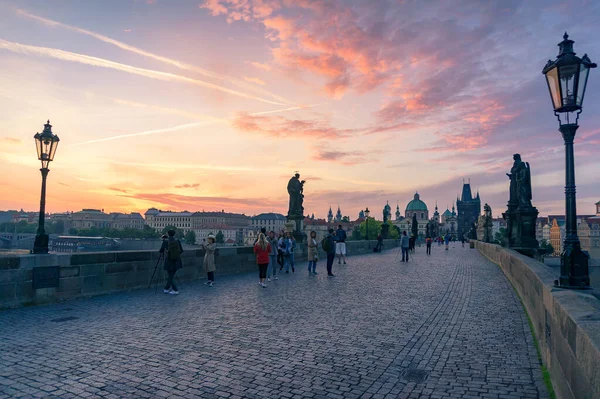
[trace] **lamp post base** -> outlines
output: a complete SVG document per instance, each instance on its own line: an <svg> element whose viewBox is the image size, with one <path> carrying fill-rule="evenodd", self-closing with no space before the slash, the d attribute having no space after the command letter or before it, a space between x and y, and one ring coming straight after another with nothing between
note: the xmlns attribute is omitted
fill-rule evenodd
<svg viewBox="0 0 600 399"><path fill-rule="evenodd" d="M34 247L31 253L36 254L48 254L49 250L48 249L48 244L49 238L48 234L43 233L41 234L36 235L34 243Z"/></svg>
<svg viewBox="0 0 600 399"><path fill-rule="evenodd" d="M578 242L571 243L565 242L565 247L561 255L561 275L558 280L555 281L555 285L561 288L574 289L590 289L589 266L589 254L586 252L581 250L580 243Z"/></svg>

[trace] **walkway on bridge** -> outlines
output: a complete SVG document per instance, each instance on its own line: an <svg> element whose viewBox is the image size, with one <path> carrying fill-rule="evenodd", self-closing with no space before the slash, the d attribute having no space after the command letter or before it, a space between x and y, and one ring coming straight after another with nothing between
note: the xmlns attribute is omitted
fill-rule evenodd
<svg viewBox="0 0 600 399"><path fill-rule="evenodd" d="M328 278L321 260L317 276L308 276L304 262L298 265L294 274L284 275L264 289L257 284L258 273L219 278L213 289L199 283L181 284L179 296L154 294L154 290L142 290L53 305L0 311L0 397L207 398L474 398L548 398L525 313L516 294L498 267L473 250L456 245L448 251L434 245L432 256L426 256L422 246L408 264L396 260L396 250L348 258L348 265L333 264L336 277Z"/></svg>

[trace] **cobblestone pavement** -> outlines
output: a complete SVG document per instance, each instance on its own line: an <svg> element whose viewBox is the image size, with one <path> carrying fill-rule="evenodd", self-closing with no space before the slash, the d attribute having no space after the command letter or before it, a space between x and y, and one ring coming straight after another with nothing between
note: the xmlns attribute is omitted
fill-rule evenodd
<svg viewBox="0 0 600 399"><path fill-rule="evenodd" d="M333 265L336 277L328 278L321 260L316 277L307 275L305 263L297 265L296 273L284 275L264 289L257 284L258 273L219 278L213 289L200 283L181 284L179 297L156 293L152 290L142 290L53 305L0 311L0 398L34 397L177 398L490 398L547 398L525 313L502 271L475 251L457 245L448 251L434 245L432 256L426 256L422 246L408 264L396 260L396 250L348 258L348 265Z"/></svg>

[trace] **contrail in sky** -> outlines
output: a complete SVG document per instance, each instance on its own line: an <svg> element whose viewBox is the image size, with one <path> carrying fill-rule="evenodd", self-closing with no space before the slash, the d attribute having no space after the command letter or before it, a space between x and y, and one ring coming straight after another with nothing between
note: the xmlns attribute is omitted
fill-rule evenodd
<svg viewBox="0 0 600 399"><path fill-rule="evenodd" d="M132 74L164 81L173 81L187 83L212 89L234 95L267 103L277 105L287 105L281 103L254 96L249 94L229 89L210 83L170 73L141 68L104 59L52 48L25 45L0 39L0 49L5 49L17 53L51 57L62 60L76 62L88 65L118 70Z"/></svg>
<svg viewBox="0 0 600 399"><path fill-rule="evenodd" d="M197 122L185 124L167 128L158 129L135 133L127 134L92 140L71 145L74 146L79 146L81 145L95 143L108 141L125 138L162 133L174 132L176 131L183 130L211 123L211 121L207 121L203 122Z"/></svg>
<svg viewBox="0 0 600 399"><path fill-rule="evenodd" d="M35 15L21 9L16 9L16 14L39 21L48 26L55 27L59 27L89 36L106 43L111 44L124 50L138 54L155 60L175 66L181 69L195 72L214 79L224 80L236 85L245 89L254 91L271 97L282 103L291 104L291 102L282 97L263 89L248 84L242 80L224 75L220 75L210 71L182 62L155 54L127 44L97 33L49 19Z"/></svg>
<svg viewBox="0 0 600 399"><path fill-rule="evenodd" d="M72 146L77 146L120 139L124 138L163 133L176 132L176 131L188 129L204 125L208 125L218 123L229 123L230 120L215 118L207 121L190 123L167 128L153 130L135 133L114 136L92 140L75 144ZM280 112L290 111L299 109L315 107L322 104L315 104L313 105L299 106L282 109L252 113L248 115L255 116Z"/></svg>

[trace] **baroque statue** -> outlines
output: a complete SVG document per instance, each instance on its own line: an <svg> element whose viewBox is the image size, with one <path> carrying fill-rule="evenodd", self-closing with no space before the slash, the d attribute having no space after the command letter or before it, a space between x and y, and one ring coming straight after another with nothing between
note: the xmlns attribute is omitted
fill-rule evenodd
<svg viewBox="0 0 600 399"><path fill-rule="evenodd" d="M289 202L288 219L303 219L303 214L304 210L303 203L304 196L303 192L305 180L300 180L300 175L297 171L294 176L290 179L287 186L287 190L289 195Z"/></svg>
<svg viewBox="0 0 600 399"><path fill-rule="evenodd" d="M510 179L509 198L507 206L507 211L503 213L503 217L506 222L506 245L526 255L534 257L539 245L536 238L536 220L539 213L537 209L532 204L532 195L531 172L529 163L522 161L520 154L513 154L514 163L510 171L507 175Z"/></svg>
<svg viewBox="0 0 600 399"><path fill-rule="evenodd" d="M510 172L511 173L506 173L510 180L510 187L509 204L523 209L532 207L532 202L531 175L529 163L522 161L520 154L514 154L513 156L514 162Z"/></svg>

